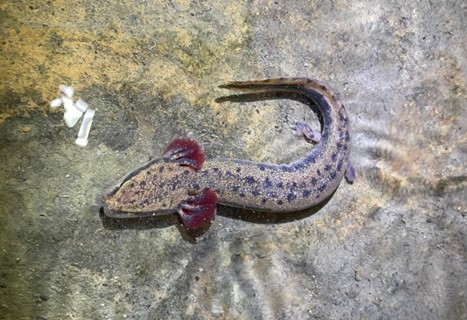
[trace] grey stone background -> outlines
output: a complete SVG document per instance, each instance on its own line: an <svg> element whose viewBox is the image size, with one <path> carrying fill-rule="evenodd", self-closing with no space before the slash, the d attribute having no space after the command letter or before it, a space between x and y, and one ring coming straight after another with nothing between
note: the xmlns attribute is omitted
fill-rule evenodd
<svg viewBox="0 0 467 320"><path fill-rule="evenodd" d="M459 0L437 1L126 1L3 1L0 5L0 268L0 319L467 319L466 157L467 152L466 55L466 2ZM299 216L268 215L221 206L209 230L194 242L178 224L175 216L117 222L101 217L101 195L123 175L160 154L171 139L188 135L203 143L208 157L221 156L279 163L296 160L311 148L301 139L292 135L288 127L295 118L316 123L316 117L305 105L285 100L216 103L216 99L228 93L216 87L229 81L306 75L326 82L336 89L347 107L352 123L352 159L358 178L353 186L343 182L330 201L321 208ZM74 85L78 96L97 109L88 147L82 148L74 144L78 128L66 128L61 111L48 108L49 102L58 96L58 84Z"/></svg>

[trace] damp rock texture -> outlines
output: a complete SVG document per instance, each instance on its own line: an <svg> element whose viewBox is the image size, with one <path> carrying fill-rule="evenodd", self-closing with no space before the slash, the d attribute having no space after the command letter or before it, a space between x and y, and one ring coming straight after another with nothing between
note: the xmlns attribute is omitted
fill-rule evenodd
<svg viewBox="0 0 467 320"><path fill-rule="evenodd" d="M467 319L467 200L466 3L460 0L408 1L228 1L89 1L3 1L0 5L0 257L0 319ZM320 79L334 88L346 106L351 120L352 160L358 178L352 186L344 182L324 206L298 215L267 214L220 206L211 227L195 241L179 224L176 216L116 221L101 216L102 195L126 173L161 155L165 147L176 137L193 137L204 145L207 157L231 157L275 163L293 162L314 146L293 134L289 127L295 119L319 126L318 118L307 106L296 101L276 99L224 101L215 100L229 93L216 87L228 81L299 76ZM96 113L86 148L74 145L77 130L66 128L60 112L48 107L60 84L71 85Z"/></svg>

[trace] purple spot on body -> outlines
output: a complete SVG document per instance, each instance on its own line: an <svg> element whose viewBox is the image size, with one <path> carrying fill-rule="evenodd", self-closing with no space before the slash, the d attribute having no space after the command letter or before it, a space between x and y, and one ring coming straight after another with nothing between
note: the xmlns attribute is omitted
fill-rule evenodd
<svg viewBox="0 0 467 320"><path fill-rule="evenodd" d="M283 205L283 201L282 200L278 200L275 202L279 205Z"/></svg>
<svg viewBox="0 0 467 320"><path fill-rule="evenodd" d="M276 186L276 187L281 188L283 188L283 182L279 182Z"/></svg>
<svg viewBox="0 0 467 320"><path fill-rule="evenodd" d="M213 171L217 173L218 171L219 173L219 168L215 167L214 166Z"/></svg>
<svg viewBox="0 0 467 320"><path fill-rule="evenodd" d="M297 183L295 182L291 182L293 183L288 182L286 185L286 188L289 190L293 190L297 188Z"/></svg>
<svg viewBox="0 0 467 320"><path fill-rule="evenodd" d="M239 188L239 186L235 185L233 186L232 187L232 191L237 192L238 192Z"/></svg>
<svg viewBox="0 0 467 320"><path fill-rule="evenodd" d="M334 180L335 179L337 174L336 171L333 171L330 175L331 179Z"/></svg>
<svg viewBox="0 0 467 320"><path fill-rule="evenodd" d="M146 180L145 182L144 180L140 182L140 187L143 187L143 189L146 185Z"/></svg>
<svg viewBox="0 0 467 320"><path fill-rule="evenodd" d="M338 154L334 153L331 155L331 159L334 161L338 160L337 159L337 155Z"/></svg>
<svg viewBox="0 0 467 320"><path fill-rule="evenodd" d="M320 192L322 192L326 189L327 185L325 182L324 184L320 186L317 190Z"/></svg>
<svg viewBox="0 0 467 320"><path fill-rule="evenodd" d="M341 158L338 162L337 167L337 171L340 171L342 169L343 161Z"/></svg>
<svg viewBox="0 0 467 320"><path fill-rule="evenodd" d="M321 176L321 172L318 168L316 174L317 172L317 176Z"/></svg>
<svg viewBox="0 0 467 320"><path fill-rule="evenodd" d="M324 168L325 171L329 171L331 169L331 165L327 164L326 164Z"/></svg>
<svg viewBox="0 0 467 320"><path fill-rule="evenodd" d="M255 196L261 195L260 194L259 190L255 189L256 190L252 190L251 193Z"/></svg>
<svg viewBox="0 0 467 320"><path fill-rule="evenodd" d="M309 190L303 190L303 197L308 198L311 193L311 191Z"/></svg>
<svg viewBox="0 0 467 320"><path fill-rule="evenodd" d="M317 179L313 177L311 180L312 185L316 185L318 181Z"/></svg>
<svg viewBox="0 0 467 320"><path fill-rule="evenodd" d="M241 168L239 167L238 168L237 166L236 171L238 174L241 170Z"/></svg>
<svg viewBox="0 0 467 320"><path fill-rule="evenodd" d="M287 196L287 200L290 202L296 199L297 195L293 193L289 193Z"/></svg>
<svg viewBox="0 0 467 320"><path fill-rule="evenodd" d="M261 165L259 167L260 171L264 171L265 170L265 166Z"/></svg>
<svg viewBox="0 0 467 320"><path fill-rule="evenodd" d="M265 204L267 201L266 197L265 199L264 197L261 201L262 204Z"/></svg>
<svg viewBox="0 0 467 320"><path fill-rule="evenodd" d="M266 189L271 187L272 185L271 180L270 182L269 178L266 178L263 182L263 188L265 188Z"/></svg>
<svg viewBox="0 0 467 320"><path fill-rule="evenodd" d="M245 194L243 193L239 193L240 198L241 197L245 197Z"/></svg>
<svg viewBox="0 0 467 320"><path fill-rule="evenodd" d="M256 182L256 179L252 176L249 176L245 177L245 182L248 184L252 184Z"/></svg>
<svg viewBox="0 0 467 320"><path fill-rule="evenodd" d="M162 173L164 170L164 166L161 166L159 169L159 173Z"/></svg>

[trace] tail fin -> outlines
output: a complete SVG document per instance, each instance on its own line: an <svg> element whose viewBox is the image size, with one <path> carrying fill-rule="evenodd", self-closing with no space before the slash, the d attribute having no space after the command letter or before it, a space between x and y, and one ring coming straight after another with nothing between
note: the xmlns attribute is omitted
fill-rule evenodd
<svg viewBox="0 0 467 320"><path fill-rule="evenodd" d="M231 90L236 90L246 92L257 92L280 91L285 91L296 92L299 87L309 86L319 88L323 85L321 82L314 80L306 78L278 78L274 79L270 79L253 81L235 82L230 82L224 85L218 87Z"/></svg>

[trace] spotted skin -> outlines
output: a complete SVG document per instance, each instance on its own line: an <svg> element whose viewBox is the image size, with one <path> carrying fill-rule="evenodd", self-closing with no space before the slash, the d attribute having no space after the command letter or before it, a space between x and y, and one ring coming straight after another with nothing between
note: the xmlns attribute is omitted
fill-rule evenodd
<svg viewBox="0 0 467 320"><path fill-rule="evenodd" d="M225 205L261 211L284 212L299 211L316 205L326 199L335 191L346 172L349 182L353 182L355 174L349 162L350 151L349 146L350 137L347 113L344 106L329 87L318 81L305 78L280 78L260 81L234 82L221 86L223 88L253 93L272 92L293 93L302 95L315 103L322 120L322 130L319 143L304 158L289 164L272 164L235 159L219 158L204 161L204 153L200 161L198 150L192 151L198 146L194 140L184 139L190 150L186 151L169 147L162 159L156 159L131 173L105 197L104 213L111 217L125 218L137 216L166 214L178 211L183 218L182 210L186 203L207 203L196 199L203 199L202 194L208 194L208 199L217 196L216 202ZM179 146L184 144L177 140L172 144ZM208 217L212 217L214 213L210 212ZM189 228L195 228L199 225L193 225Z"/></svg>

